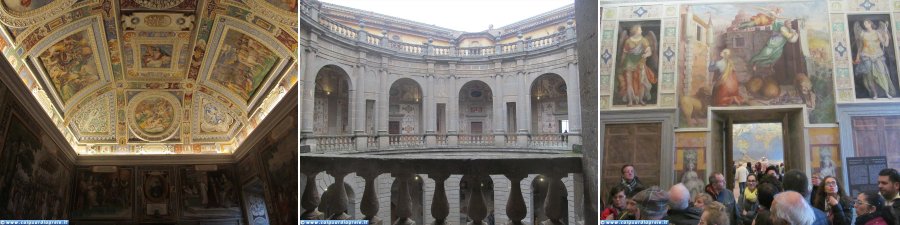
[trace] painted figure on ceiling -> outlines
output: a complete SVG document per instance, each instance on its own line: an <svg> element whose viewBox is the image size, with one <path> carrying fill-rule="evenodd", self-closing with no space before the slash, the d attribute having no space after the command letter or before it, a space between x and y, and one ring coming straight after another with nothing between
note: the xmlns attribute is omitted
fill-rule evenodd
<svg viewBox="0 0 900 225"><path fill-rule="evenodd" d="M764 48L762 49L748 61L754 71L755 71L760 67L769 67L770 69L773 64L781 58L786 43L796 43L799 39L799 35L796 30L790 27L790 21L780 21L774 23L772 35L767 42Z"/></svg>
<svg viewBox="0 0 900 225"><path fill-rule="evenodd" d="M888 23L884 21L879 22L876 29L875 22L867 19L860 24L860 22L854 23L854 32L856 36L855 44L857 45L858 52L853 61L855 75L863 77L863 84L872 98L876 99L882 91L888 98L892 98L895 92L892 86L888 68L885 59L885 50L890 44L891 39L888 29ZM886 49L890 52L894 49Z"/></svg>
<svg viewBox="0 0 900 225"><path fill-rule="evenodd" d="M636 104L645 105L645 100L649 101L654 93L650 93L653 86L657 82L655 73L648 65L648 58L652 58L656 41L656 35L651 31L644 35L640 24L635 24L629 28L629 36L622 35L620 42L622 47L621 52L621 59L617 69L618 88L619 94L629 107Z"/></svg>
<svg viewBox="0 0 900 225"><path fill-rule="evenodd" d="M720 55L722 58L718 61L710 65L710 70L718 72L718 78L715 83L713 94L713 104L716 106L742 105L744 101L743 97L740 96L739 89L739 84L735 72L734 64L731 58L731 50L727 48L721 51Z"/></svg>

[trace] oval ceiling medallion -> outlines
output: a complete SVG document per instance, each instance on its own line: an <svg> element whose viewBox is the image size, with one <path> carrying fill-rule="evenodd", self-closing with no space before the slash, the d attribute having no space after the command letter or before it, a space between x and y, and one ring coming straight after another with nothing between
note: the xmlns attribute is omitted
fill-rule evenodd
<svg viewBox="0 0 900 225"><path fill-rule="evenodd" d="M142 139L149 141L163 141L171 138L181 123L180 119L182 110L179 102L177 98L171 94L164 92L145 92L139 94L130 100L127 115L129 126L133 133Z"/></svg>
<svg viewBox="0 0 900 225"><path fill-rule="evenodd" d="M144 7L152 9L168 9L176 6L182 3L185 0L134 0L134 2Z"/></svg>

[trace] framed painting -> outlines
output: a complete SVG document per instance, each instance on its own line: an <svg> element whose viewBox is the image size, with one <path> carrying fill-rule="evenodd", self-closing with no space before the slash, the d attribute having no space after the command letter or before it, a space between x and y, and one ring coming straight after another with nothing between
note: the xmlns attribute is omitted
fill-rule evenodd
<svg viewBox="0 0 900 225"><path fill-rule="evenodd" d="M73 210L71 214L73 219L129 219L133 217L134 189L134 169L111 166L96 166L94 167L83 167L76 170Z"/></svg>
<svg viewBox="0 0 900 225"><path fill-rule="evenodd" d="M54 155L50 154L50 150L46 149L37 134L29 128L28 123L17 113L11 113L0 153L0 200L5 206L0 208L0 218L9 219L58 219L67 218L66 209L71 170Z"/></svg>
<svg viewBox="0 0 900 225"><path fill-rule="evenodd" d="M180 187L178 191L180 196L182 217L201 218L220 218L235 217L241 213L238 185L233 166L223 165L196 165L198 166L183 167L179 168L180 180Z"/></svg>
<svg viewBox="0 0 900 225"><path fill-rule="evenodd" d="M890 98L898 96L898 73L895 46L890 14L866 14L864 15L848 15L849 34L851 45L855 91L857 99L867 99Z"/></svg>
<svg viewBox="0 0 900 225"><path fill-rule="evenodd" d="M659 44L658 37L660 33L661 25L659 20L651 20L649 21L624 21L619 23L619 35L617 47L617 62L615 72L613 102L613 106L632 106L655 105L657 101L657 77L659 70Z"/></svg>
<svg viewBox="0 0 900 225"><path fill-rule="evenodd" d="M139 173L138 191L136 196L140 196L138 207L138 211L142 218L154 220L165 219L171 219L175 216L173 199L175 187L175 176L172 169L164 167L150 167L146 168L140 168Z"/></svg>

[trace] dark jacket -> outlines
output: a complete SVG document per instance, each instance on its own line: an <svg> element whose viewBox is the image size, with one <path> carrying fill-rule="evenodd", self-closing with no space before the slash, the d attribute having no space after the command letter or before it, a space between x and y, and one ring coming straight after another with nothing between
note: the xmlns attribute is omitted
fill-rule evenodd
<svg viewBox="0 0 900 225"><path fill-rule="evenodd" d="M742 192L739 198L739 205L741 209L741 214L739 214L744 225L751 225L756 215L759 208L759 204L757 200L757 202L753 202L746 200L746 199ZM747 213L745 216L742 211L746 211Z"/></svg>
<svg viewBox="0 0 900 225"><path fill-rule="evenodd" d="M623 177L618 185L618 186L623 187L625 191L626 196L630 199L632 197L640 191L647 188L641 183L641 182L637 176L635 176L632 183L627 183Z"/></svg>
<svg viewBox="0 0 900 225"><path fill-rule="evenodd" d="M694 225L698 224L702 213L701 209L694 207L689 207L683 210L673 209L669 209L667 213L669 224L676 225Z"/></svg>
<svg viewBox="0 0 900 225"><path fill-rule="evenodd" d="M890 208L891 213L893 214L895 224L896 223L900 223L900 199L893 199L895 200L890 200L892 201L892 205Z"/></svg>
<svg viewBox="0 0 900 225"><path fill-rule="evenodd" d="M733 224L742 224L741 217L741 211L738 204L735 200L735 198L730 190L725 190L715 194L715 189L711 185L707 185L706 192L715 198L716 201L723 204L728 211L729 220Z"/></svg>
<svg viewBox="0 0 900 225"><path fill-rule="evenodd" d="M847 199L848 198L840 198L837 205L828 209L832 215L831 225L850 225L851 223L852 211L853 207ZM829 204L823 201L819 204L817 200L817 204L813 207L824 211L826 207L824 204Z"/></svg>
<svg viewBox="0 0 900 225"><path fill-rule="evenodd" d="M755 225L771 225L771 221L769 217L770 217L770 212L766 209L760 209L756 215L756 218L754 219L755 223Z"/></svg>

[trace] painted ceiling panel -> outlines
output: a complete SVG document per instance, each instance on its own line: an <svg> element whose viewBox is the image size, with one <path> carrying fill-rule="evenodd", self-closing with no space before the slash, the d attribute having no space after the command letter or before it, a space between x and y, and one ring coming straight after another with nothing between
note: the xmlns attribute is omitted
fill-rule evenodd
<svg viewBox="0 0 900 225"><path fill-rule="evenodd" d="M76 151L81 154L228 154L236 148L296 82L297 0L276 1L254 0L210 0L200 1L178 0L89 0L33 1L2 0L0 7L0 26L3 39L0 43L0 51L19 73L23 81Z"/></svg>

